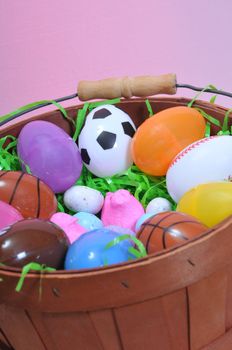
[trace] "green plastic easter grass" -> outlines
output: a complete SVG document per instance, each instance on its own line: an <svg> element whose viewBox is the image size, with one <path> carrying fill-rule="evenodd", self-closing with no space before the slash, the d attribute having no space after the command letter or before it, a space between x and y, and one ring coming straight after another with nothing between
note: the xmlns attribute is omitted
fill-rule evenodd
<svg viewBox="0 0 232 350"><path fill-rule="evenodd" d="M147 108L149 113L149 116L153 116L154 114L153 110L152 109L151 105L148 99L146 99L145 102Z"/></svg>
<svg viewBox="0 0 232 350"><path fill-rule="evenodd" d="M211 89L215 89L217 88L213 85L209 84L210 85L205 86L202 90L195 95L193 99L189 102L187 106L189 107L193 107L193 105L200 95L206 91L204 90ZM212 98L215 99L212 101L215 101L216 97L213 96Z"/></svg>
<svg viewBox="0 0 232 350"><path fill-rule="evenodd" d="M229 109L225 114L223 125L221 125L220 121L208 114L203 110L201 108L195 107L194 106L194 104L197 99L207 88L216 89L216 87L212 85L207 85L203 90L196 94L194 98L188 103L188 107L192 107L199 111L206 120L206 126L205 137L209 137L211 134L211 125L214 125L222 129L216 134L219 135L232 135L232 125L230 128L229 125L229 115L232 111L232 109ZM216 95L211 97L210 102L212 104L214 104L217 96Z"/></svg>
<svg viewBox="0 0 232 350"><path fill-rule="evenodd" d="M210 103L213 104L214 104L217 97L217 95L215 95L210 98Z"/></svg>
<svg viewBox="0 0 232 350"><path fill-rule="evenodd" d="M42 274L46 272L52 272L56 271L56 269L39 264L40 263L31 262L23 267L21 273L21 275L18 281L17 285L15 289L18 292L20 292L23 286L24 281L27 275L30 271L39 271L40 273L40 281L39 292L39 296L41 299L42 287Z"/></svg>
<svg viewBox="0 0 232 350"><path fill-rule="evenodd" d="M145 248L142 242L135 237L131 235L127 234L124 235L121 235L117 237L106 245L105 250L107 250L117 245L121 242L127 240L131 240L136 245L138 249L136 249L132 247L129 248L128 251L137 258L140 258L148 256Z"/></svg>
<svg viewBox="0 0 232 350"><path fill-rule="evenodd" d="M63 116L65 118L71 122L73 125L74 123L73 119L69 117L64 107L57 102L53 100L41 100L43 101L39 101L31 103L19 108L16 110L8 114L4 115L0 117L0 122L9 120L17 114L21 112L23 112L31 108L39 106L47 103L52 104L58 108Z"/></svg>
<svg viewBox="0 0 232 350"><path fill-rule="evenodd" d="M218 132L218 135L228 135L232 134L232 125L230 128L229 125L229 116L232 111L232 109L229 109L226 113L224 119L222 127L222 130Z"/></svg>

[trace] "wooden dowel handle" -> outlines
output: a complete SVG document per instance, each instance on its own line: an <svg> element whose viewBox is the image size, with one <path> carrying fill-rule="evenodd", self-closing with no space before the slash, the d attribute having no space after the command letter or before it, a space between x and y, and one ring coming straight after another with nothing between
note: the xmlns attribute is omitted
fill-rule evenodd
<svg viewBox="0 0 232 350"><path fill-rule="evenodd" d="M102 80L96 81L80 81L78 87L78 95L79 99L83 101L100 98L105 99L110 99L123 97L126 98L130 98L133 96L142 97L151 96L159 94L176 94L176 74L165 74L167 75L155 76L143 76L131 78L130 77L118 78L110 78Z"/></svg>

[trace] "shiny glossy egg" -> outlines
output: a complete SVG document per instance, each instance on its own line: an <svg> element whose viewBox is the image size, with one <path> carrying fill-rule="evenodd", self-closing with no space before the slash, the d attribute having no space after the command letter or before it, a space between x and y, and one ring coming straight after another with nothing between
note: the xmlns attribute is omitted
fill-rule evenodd
<svg viewBox="0 0 232 350"><path fill-rule="evenodd" d="M25 171L25 165L29 166L31 173L39 178L43 181L56 193L62 193L74 184L81 174L82 166L82 160L77 145L69 135L62 129L51 122L43 121L32 121L23 127L19 135L17 147L17 151L22 163L22 167Z"/></svg>
<svg viewBox="0 0 232 350"><path fill-rule="evenodd" d="M57 201L55 196L51 189L46 185L40 179L28 174L18 171L0 171L0 200L5 202L11 205L21 213L24 218L33 218L48 219L56 212L57 206Z"/></svg>
<svg viewBox="0 0 232 350"><path fill-rule="evenodd" d="M0 231L0 263L10 266L17 267L22 267L31 262L35 262L58 269L63 267L64 258L69 244L67 239L62 229L50 222L36 219L28 220L30 219L20 221Z"/></svg>

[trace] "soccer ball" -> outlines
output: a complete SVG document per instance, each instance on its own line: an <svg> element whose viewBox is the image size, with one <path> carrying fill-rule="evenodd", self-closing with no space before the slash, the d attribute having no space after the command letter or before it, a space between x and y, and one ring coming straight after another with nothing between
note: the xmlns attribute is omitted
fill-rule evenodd
<svg viewBox="0 0 232 350"><path fill-rule="evenodd" d="M83 162L90 172L99 177L111 176L127 170L133 163L131 151L131 141L136 129L134 123L128 115L120 109L112 105L103 105L96 108L89 113L86 119L85 124L79 136L78 144Z"/></svg>

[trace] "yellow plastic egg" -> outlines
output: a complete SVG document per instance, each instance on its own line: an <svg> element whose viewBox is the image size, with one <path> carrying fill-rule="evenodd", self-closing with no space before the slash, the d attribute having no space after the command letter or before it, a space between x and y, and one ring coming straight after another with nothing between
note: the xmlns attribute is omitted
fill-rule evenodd
<svg viewBox="0 0 232 350"><path fill-rule="evenodd" d="M232 215L232 182L223 181L225 182L215 182L203 184L197 186L186 193L184 195L179 202L176 210L193 216L203 223L209 227L211 227L219 223L231 215Z"/></svg>

